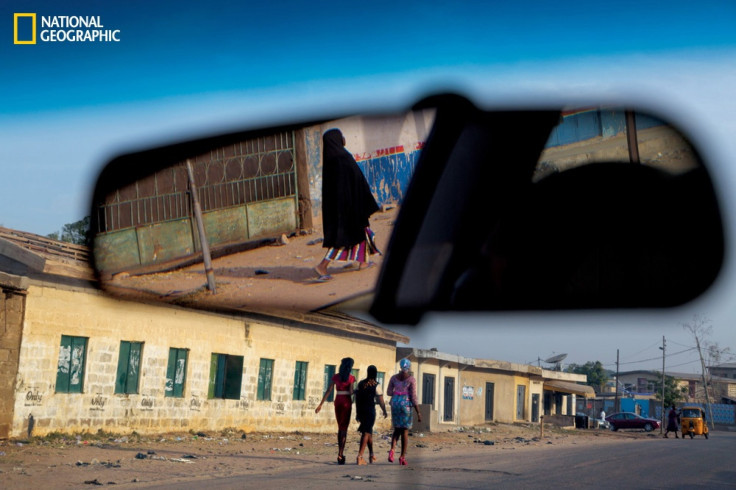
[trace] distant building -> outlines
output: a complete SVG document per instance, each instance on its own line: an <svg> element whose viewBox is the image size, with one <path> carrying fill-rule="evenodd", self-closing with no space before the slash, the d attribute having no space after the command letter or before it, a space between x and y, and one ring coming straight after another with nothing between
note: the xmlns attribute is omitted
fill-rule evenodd
<svg viewBox="0 0 736 490"><path fill-rule="evenodd" d="M618 393L620 398L648 398L655 399L657 395L656 388L661 382L662 375L661 371L649 370L640 370L619 373L618 382ZM729 403L736 402L736 378L716 375L716 373L730 374L728 365L723 365L722 371L711 367L708 379L709 394L711 403ZM697 403L702 403L706 400L702 374L693 373L665 372L666 376L674 378L680 387L686 387L686 402Z"/></svg>
<svg viewBox="0 0 736 490"><path fill-rule="evenodd" d="M481 425L488 422L539 422L543 414L547 422L556 417L561 425L574 425L575 397L593 397L595 393L592 387L582 384L588 379L583 375L546 370L536 366L491 360L469 358L441 352L435 349L419 349L398 347L397 360L407 358L412 361L412 368L418 384L418 396L423 412L423 427L432 430L440 430L458 426Z"/></svg>

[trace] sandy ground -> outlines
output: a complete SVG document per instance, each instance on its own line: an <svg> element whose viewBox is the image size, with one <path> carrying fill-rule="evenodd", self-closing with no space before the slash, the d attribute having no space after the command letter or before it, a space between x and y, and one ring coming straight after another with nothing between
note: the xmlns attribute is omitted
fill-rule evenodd
<svg viewBox="0 0 736 490"><path fill-rule="evenodd" d="M321 220L316 219L314 233L289 237L286 244L279 243L217 258L212 261L216 284L215 295L206 288L207 281L203 265L199 264L170 272L140 275L118 274L104 287L111 293L127 297L152 299L184 305L201 307L218 306L250 310L281 308L300 311L309 311L372 290L376 283L383 256L374 255L370 258L377 266L359 272L354 265L346 268L350 264L334 262L328 270L333 279L326 282L316 282L317 275L313 269L321 260L326 250L322 246ZM378 249L385 250L399 209L395 207L375 213L370 220L371 227L376 235Z"/></svg>
<svg viewBox="0 0 736 490"><path fill-rule="evenodd" d="M288 471L296 465L335 464L337 449L334 435L301 433L277 434L244 433L235 431L225 431L218 433L185 433L150 436L102 434L37 438L26 441L0 441L0 488L84 488L88 486L111 485L141 487L199 481L203 479L253 474L265 475ZM466 428L440 433L411 433L407 460L418 460L425 454L440 451L456 452L479 451L493 452L512 450L522 452L529 448L555 448L564 445L604 444L623 439L646 439L660 436L658 431L648 433L631 431L614 433L606 430L577 430L546 427L544 437L540 438L540 426L529 424L490 424L479 428ZM386 455L390 445L388 433L375 433L374 438L375 453L378 459L374 466L388 465ZM357 432L351 430L345 452L349 462L343 467L347 473L354 469L359 440Z"/></svg>

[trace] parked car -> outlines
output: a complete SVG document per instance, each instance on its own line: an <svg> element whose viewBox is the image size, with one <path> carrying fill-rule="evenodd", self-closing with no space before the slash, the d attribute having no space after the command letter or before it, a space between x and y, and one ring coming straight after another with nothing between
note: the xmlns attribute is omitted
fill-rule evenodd
<svg viewBox="0 0 736 490"><path fill-rule="evenodd" d="M660 423L658 420L644 417L631 412L622 412L608 415L605 420L610 424L610 428L612 431L616 431L620 429L642 429L649 432L660 427Z"/></svg>

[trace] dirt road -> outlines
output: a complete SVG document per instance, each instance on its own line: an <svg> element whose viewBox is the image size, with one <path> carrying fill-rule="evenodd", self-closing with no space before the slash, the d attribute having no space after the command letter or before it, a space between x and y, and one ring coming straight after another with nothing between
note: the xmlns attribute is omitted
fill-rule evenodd
<svg viewBox="0 0 736 490"><path fill-rule="evenodd" d="M546 427L544 438L540 438L539 426L531 424L490 424L479 428L465 428L449 432L433 433L413 433L409 440L408 469L387 463L386 456L390 444L388 433L375 433L375 451L378 461L368 469L354 465L359 441L357 432L351 430L346 451L348 464L338 467L335 461L337 452L335 435L298 433L280 434L263 434L226 431L219 433L184 433L145 437L132 434L125 436L108 434L68 436L49 436L28 441L0 441L0 488L84 488L88 486L109 485L136 487L205 483L209 479L248 475L268 476L293 472L296 481L299 468L323 465L325 469L350 478L374 472L421 469L423 457L440 452L454 453L477 452L517 451L521 454L529 448L552 451L563 445L603 444L628 439L644 439L660 437L658 433L630 432L613 432L602 430L569 430Z"/></svg>
<svg viewBox="0 0 736 490"><path fill-rule="evenodd" d="M383 256L373 255L370 259L379 266L360 271L353 267L344 268L345 263L333 263L329 270L333 280L321 283L314 280L317 276L313 269L323 257L321 220L317 219L313 234L290 237L286 241L213 259L213 266L216 282L216 295L207 290L203 264L198 264L170 272L141 275L118 274L108 283L107 289L114 294L135 299L145 298L189 306L221 306L240 309L284 309L300 311L309 311L374 289ZM385 250L398 212L397 207L373 215L370 221L379 249Z"/></svg>

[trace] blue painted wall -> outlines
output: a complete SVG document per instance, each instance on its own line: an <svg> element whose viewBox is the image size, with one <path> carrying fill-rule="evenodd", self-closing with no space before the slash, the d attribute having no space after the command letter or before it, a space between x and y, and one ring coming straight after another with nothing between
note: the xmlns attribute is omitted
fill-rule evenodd
<svg viewBox="0 0 736 490"><path fill-rule="evenodd" d="M565 145L597 137L611 137L624 132L626 127L624 111L600 110L592 110L567 115L563 117L561 122L551 133L546 146L549 147ZM637 131L665 124L661 120L647 115L636 113L636 120Z"/></svg>
<svg viewBox="0 0 736 490"><path fill-rule="evenodd" d="M402 202L419 157L421 150L417 149L405 151L403 146L381 150L382 155L356 159L359 167L364 174L374 196L379 205L398 203ZM311 200L314 213L318 214L321 210L322 175L321 148L321 133L317 130L309 128L306 134L306 140Z"/></svg>
<svg viewBox="0 0 736 490"><path fill-rule="evenodd" d="M730 404L711 404L711 408L713 413L714 424L725 425L736 425L736 405ZM689 403L686 405L697 406L705 410L707 418L709 415L708 407L705 404ZM661 411L661 403L656 408L656 417L660 419ZM708 423L710 427L710 422L708 422Z"/></svg>
<svg viewBox="0 0 736 490"><path fill-rule="evenodd" d="M636 405L638 404L641 408L640 415L644 417L649 417L650 404L650 400L624 398L619 400L620 408L621 412L631 412L636 413Z"/></svg>
<svg viewBox="0 0 736 490"><path fill-rule="evenodd" d="M412 150L414 151L396 153L391 155L372 158L358 161L359 166L364 174L379 205L402 202L420 154L420 150Z"/></svg>

